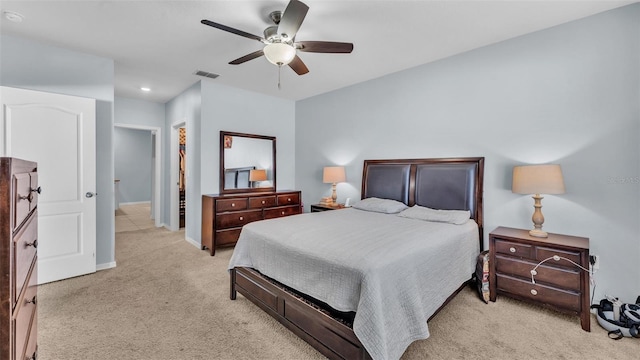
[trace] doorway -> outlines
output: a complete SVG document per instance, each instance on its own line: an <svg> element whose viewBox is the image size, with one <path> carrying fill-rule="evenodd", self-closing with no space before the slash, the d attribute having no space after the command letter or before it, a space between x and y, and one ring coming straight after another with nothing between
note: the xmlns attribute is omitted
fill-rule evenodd
<svg viewBox="0 0 640 360"><path fill-rule="evenodd" d="M186 210L187 208L186 203L187 195L189 191L189 170L187 166L187 142L188 128L185 121L180 121L175 123L171 126L170 143L171 141L170 152L170 188L169 192L170 196L169 205L169 229L176 232L187 225L189 215ZM185 239L187 239L186 234L185 230Z"/></svg>
<svg viewBox="0 0 640 360"><path fill-rule="evenodd" d="M154 220L153 223L156 228L162 226L161 220L162 198L162 184L161 180L162 164L162 143L161 128L148 126L117 123L113 127L118 128L138 130L148 131L151 136L151 183L151 187L149 213L149 218ZM114 186L114 192L116 208L116 215L118 214L118 210L121 206L119 196L119 192L122 185L118 180L121 179L115 179ZM137 214L140 215L139 209L136 209ZM116 217L116 220L123 220L121 218ZM137 204L128 204L131 205L139 205ZM119 226L116 223L116 228Z"/></svg>

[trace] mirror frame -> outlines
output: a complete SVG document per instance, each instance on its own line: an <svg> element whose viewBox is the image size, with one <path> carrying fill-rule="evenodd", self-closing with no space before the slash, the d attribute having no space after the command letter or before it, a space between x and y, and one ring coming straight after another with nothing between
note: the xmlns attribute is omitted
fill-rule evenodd
<svg viewBox="0 0 640 360"><path fill-rule="evenodd" d="M272 136L267 136L234 132L224 131L220 131L220 169L219 173L220 177L219 184L220 190L220 194L232 194L252 192L274 192L276 188L276 175L277 171L276 162L276 137ZM267 140L271 140L272 144L273 175L272 186L268 187L235 189L225 189L225 184L224 141L225 136L242 137Z"/></svg>

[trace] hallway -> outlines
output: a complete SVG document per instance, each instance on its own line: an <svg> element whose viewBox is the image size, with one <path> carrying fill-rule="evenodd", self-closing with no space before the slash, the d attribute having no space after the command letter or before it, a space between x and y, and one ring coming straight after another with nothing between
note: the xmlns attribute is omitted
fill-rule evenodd
<svg viewBox="0 0 640 360"><path fill-rule="evenodd" d="M141 204L121 205L115 212L115 232L133 231L137 230L153 228L155 227L154 221L150 216L150 203L143 203Z"/></svg>

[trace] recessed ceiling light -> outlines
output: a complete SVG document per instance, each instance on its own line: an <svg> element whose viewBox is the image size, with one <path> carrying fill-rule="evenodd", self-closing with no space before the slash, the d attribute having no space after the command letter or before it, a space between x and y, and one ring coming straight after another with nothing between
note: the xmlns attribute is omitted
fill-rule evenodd
<svg viewBox="0 0 640 360"><path fill-rule="evenodd" d="M21 14L16 12L10 11L3 11L3 15L7 20L18 23L22 22L24 20L24 16Z"/></svg>
<svg viewBox="0 0 640 360"><path fill-rule="evenodd" d="M149 92L152 90L148 87L140 87L140 90L145 92Z"/></svg>

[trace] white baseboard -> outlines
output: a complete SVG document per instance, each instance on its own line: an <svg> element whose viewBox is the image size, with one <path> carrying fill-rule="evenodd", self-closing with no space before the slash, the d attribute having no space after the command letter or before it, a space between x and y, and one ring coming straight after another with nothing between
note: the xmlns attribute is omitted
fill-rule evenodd
<svg viewBox="0 0 640 360"><path fill-rule="evenodd" d="M105 269L115 268L116 266L116 262L114 261L112 262L100 264L96 264L96 271L107 270Z"/></svg>
<svg viewBox="0 0 640 360"><path fill-rule="evenodd" d="M151 202L149 201L141 201L137 202L120 202L119 204L120 206L125 205L134 205L147 204L151 204Z"/></svg>
<svg viewBox="0 0 640 360"><path fill-rule="evenodd" d="M201 244L192 239L188 237L186 237L185 240L192 245L198 248L199 249L201 249Z"/></svg>

